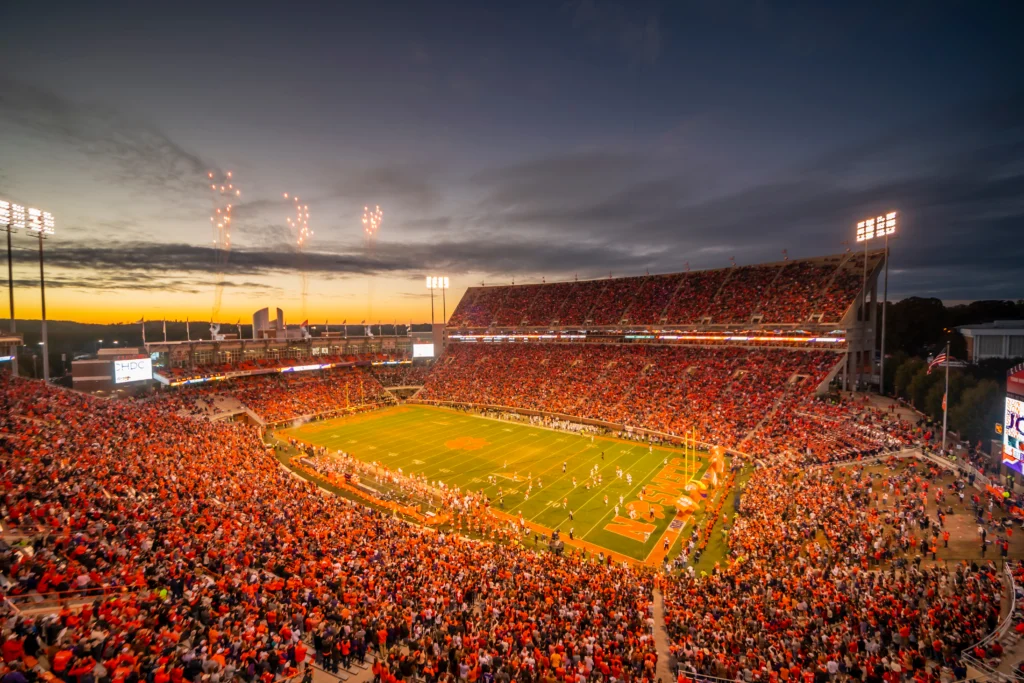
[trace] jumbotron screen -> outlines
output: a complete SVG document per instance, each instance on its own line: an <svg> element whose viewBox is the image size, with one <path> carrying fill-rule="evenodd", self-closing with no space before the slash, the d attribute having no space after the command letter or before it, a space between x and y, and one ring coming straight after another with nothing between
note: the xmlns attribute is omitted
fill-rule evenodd
<svg viewBox="0 0 1024 683"><path fill-rule="evenodd" d="M1002 463L1019 473L1024 474L1024 428L1024 401L1007 397L1003 432L1004 438Z"/></svg>
<svg viewBox="0 0 1024 683"><path fill-rule="evenodd" d="M114 360L114 377L115 384L119 384L139 381L152 380L152 361L149 357L140 359L120 360Z"/></svg>
<svg viewBox="0 0 1024 683"><path fill-rule="evenodd" d="M430 358L434 357L434 344L413 344L413 358Z"/></svg>

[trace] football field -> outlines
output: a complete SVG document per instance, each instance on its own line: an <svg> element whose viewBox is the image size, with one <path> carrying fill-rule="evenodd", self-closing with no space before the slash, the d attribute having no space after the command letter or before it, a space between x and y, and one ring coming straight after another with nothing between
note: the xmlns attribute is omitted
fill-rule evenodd
<svg viewBox="0 0 1024 683"><path fill-rule="evenodd" d="M511 422L485 418L433 406L405 405L333 420L310 423L284 431L283 435L334 451L342 450L366 462L375 462L408 474L424 474L430 480L488 494L495 510L517 520L520 514L537 531L560 529L567 541L570 529L589 546L604 549L637 560L650 559L676 515L673 502L693 476L700 477L707 465L706 453L687 459L681 449L658 448L618 439L584 436ZM670 533L674 539L687 517L679 517ZM648 495L640 495L647 485Z"/></svg>

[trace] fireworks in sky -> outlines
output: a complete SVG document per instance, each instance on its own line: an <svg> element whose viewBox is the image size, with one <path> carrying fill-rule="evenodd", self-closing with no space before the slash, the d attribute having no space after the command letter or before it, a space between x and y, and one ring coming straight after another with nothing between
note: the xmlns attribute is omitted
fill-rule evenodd
<svg viewBox="0 0 1024 683"><path fill-rule="evenodd" d="M224 175L210 171L207 178L213 199L213 207L210 218L213 229L213 243L216 254L217 280L211 317L211 322L215 322L220 311L223 292L224 272L227 265L231 248L232 212L234 203L241 194L240 189L235 185L232 172L228 170Z"/></svg>
<svg viewBox="0 0 1024 683"><path fill-rule="evenodd" d="M295 211L294 217L288 217L286 221L295 238L295 243L300 254L301 266L300 270L302 289L301 293L302 309L301 313L304 320L307 316L308 278L304 250L314 233L309 227L310 214L308 205L300 203L300 198L286 192L282 194L285 199L292 199Z"/></svg>
<svg viewBox="0 0 1024 683"><path fill-rule="evenodd" d="M362 220L363 229L366 240L368 254L372 254L375 239L383 221L383 213L379 205L375 205L375 207L372 211L368 206L364 206L364 210ZM373 297L374 293L373 289L373 277L371 274L368 279L367 312L367 321L372 320L372 315Z"/></svg>
<svg viewBox="0 0 1024 683"><path fill-rule="evenodd" d="M383 212L378 204L374 210L370 210L368 206L364 206L364 211L362 221L364 232L368 240L372 242L380 228L383 221Z"/></svg>
<svg viewBox="0 0 1024 683"><path fill-rule="evenodd" d="M294 232L297 246L300 250L304 248L314 234L309 228L309 224L310 214L308 205L301 204L298 196L293 196L286 192L283 195L285 199L291 198L294 204L295 212L294 218L290 217L286 219L290 229Z"/></svg>

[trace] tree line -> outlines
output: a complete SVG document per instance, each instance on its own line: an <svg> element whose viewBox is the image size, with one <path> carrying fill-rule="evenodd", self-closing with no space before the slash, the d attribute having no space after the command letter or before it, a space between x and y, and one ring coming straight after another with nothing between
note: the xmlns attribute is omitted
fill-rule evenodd
<svg viewBox="0 0 1024 683"><path fill-rule="evenodd" d="M887 313L885 383L888 393L902 398L940 426L943 416L942 401L945 388L945 368L938 367L929 375L927 371L927 360L944 349L948 341L953 358L967 360L966 343L956 326L985 323L997 320L1024 320L1024 301L980 301L946 307L940 299L913 297L889 304ZM1003 421L1006 371L1024 359L991 359L963 368L949 368L948 427L972 443L999 437L994 427Z"/></svg>

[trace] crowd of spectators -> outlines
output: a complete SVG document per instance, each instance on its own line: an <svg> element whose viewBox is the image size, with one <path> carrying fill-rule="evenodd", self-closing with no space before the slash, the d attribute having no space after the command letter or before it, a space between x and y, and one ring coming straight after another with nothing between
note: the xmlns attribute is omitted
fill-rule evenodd
<svg viewBox="0 0 1024 683"><path fill-rule="evenodd" d="M619 324L627 311L634 302L647 277L628 277L607 280L601 293L593 302L593 306L588 317L594 325L605 326Z"/></svg>
<svg viewBox="0 0 1024 683"><path fill-rule="evenodd" d="M269 425L303 418L326 417L389 402L393 399L369 369L348 367L316 371L274 373L239 377L202 384L176 387L162 391L144 400L160 403L163 409L189 416L215 417L218 413L240 411L247 407Z"/></svg>
<svg viewBox="0 0 1024 683"><path fill-rule="evenodd" d="M825 287L820 307L823 313L822 322L837 322L841 320L849 307L858 296L864 284L864 274L865 254L857 253L845 262L837 271ZM877 262L878 256L874 254L868 254L868 268L873 268Z"/></svg>
<svg viewBox="0 0 1024 683"><path fill-rule="evenodd" d="M525 316L528 305L537 295L543 285L521 285L509 287L507 293L494 317L497 324L505 326L517 326L521 324Z"/></svg>
<svg viewBox="0 0 1024 683"><path fill-rule="evenodd" d="M10 596L58 590L95 599L43 619L3 613L4 676L13 671L35 678L37 668L68 682L271 683L301 670L314 658L329 670L366 651L383 652L377 671L384 681L422 676L430 680L583 680L596 671L606 681L652 680L656 661L651 619L651 573L576 555L563 556L432 532L329 495L284 471L266 450L255 428L178 416L155 403L100 400L34 382L0 377L0 510L5 531L19 531L31 538L31 554L7 549L0 555L0 568L11 579Z"/></svg>
<svg viewBox="0 0 1024 683"><path fill-rule="evenodd" d="M664 346L597 344L538 344L453 345L446 351L418 397L427 400L532 409L678 435L696 429L701 440L731 448L738 447L765 418L774 419L773 407L795 383L800 396L811 394L840 359L832 352L711 346Z"/></svg>
<svg viewBox="0 0 1024 683"><path fill-rule="evenodd" d="M682 282L687 278L687 274L674 274L650 276L644 279L637 292L634 300L627 312L628 323L640 325L648 325L657 324L661 321L662 315Z"/></svg>
<svg viewBox="0 0 1024 683"><path fill-rule="evenodd" d="M226 393L222 392L220 385L185 385L171 389L159 391L141 399L150 402L159 402L163 410L174 412L184 416L212 418L223 412L236 412L242 409L241 403Z"/></svg>
<svg viewBox="0 0 1024 683"><path fill-rule="evenodd" d="M873 407L863 398L859 400L849 397L823 399L805 393L789 392L780 403L775 416L757 436L746 444L745 451L768 462L788 461L809 465L843 461L861 457L867 457L914 446L927 440L928 429L919 424L911 423L894 410Z"/></svg>
<svg viewBox="0 0 1024 683"><path fill-rule="evenodd" d="M760 306L773 291L772 284L783 268L779 266L745 266L732 269L726 281L712 300L709 309L703 314L709 316L714 323L746 323ZM764 322L775 322L766 317Z"/></svg>
<svg viewBox="0 0 1024 683"><path fill-rule="evenodd" d="M199 365L195 367L164 367L156 369L156 373L173 382L215 377L229 373L252 372L262 370L279 370L285 368L314 364L335 364L390 360L392 358L386 354L346 354L344 355L328 355L312 357L306 356L299 358L258 358L244 359L223 363Z"/></svg>
<svg viewBox="0 0 1024 683"><path fill-rule="evenodd" d="M383 387L414 386L422 386L432 369L432 365L416 365L408 363L393 365L380 365L372 366L372 373Z"/></svg>
<svg viewBox="0 0 1024 683"><path fill-rule="evenodd" d="M670 274L533 285L473 287L467 291L447 323L454 327L516 326L581 325L587 323L600 326L618 325L625 320L630 324L658 324L664 319L666 324L698 324L709 319L714 324L749 324L757 315L762 323L797 324L810 321L812 316L820 314L824 322L838 322L853 303L862 286L864 255L858 254L846 258L788 261L782 263ZM878 257L871 254L871 267L875 265Z"/></svg>
<svg viewBox="0 0 1024 683"><path fill-rule="evenodd" d="M894 466L888 475L871 475L864 468L802 470L785 466L757 470L744 489L741 515L727 535L731 553L726 567L716 566L710 575L699 575L691 569L665 582L666 623L673 642L673 658L686 679L702 674L743 681L854 681L881 682L957 680L964 678L959 653L992 631L999 619L1002 588L999 571L992 563L922 564L923 557L936 555L942 519L926 512L929 488L936 489L937 470Z"/></svg>
<svg viewBox="0 0 1024 683"><path fill-rule="evenodd" d="M391 401L390 396L370 373L361 369L332 369L327 371L264 375L245 378L231 383L227 390L243 404L252 410L269 424L302 418L340 413L351 409Z"/></svg>
<svg viewBox="0 0 1024 683"><path fill-rule="evenodd" d="M557 319L560 325L583 325L588 318L588 314L593 307L594 303L600 296L609 280L592 280L575 282L564 305L557 315Z"/></svg>
<svg viewBox="0 0 1024 683"><path fill-rule="evenodd" d="M557 318L565 302L573 290L574 283L568 282L563 282L542 285L538 287L532 299L527 306L523 323L528 326L538 326L547 325Z"/></svg>
<svg viewBox="0 0 1024 683"><path fill-rule="evenodd" d="M796 261L783 268L773 282L769 296L765 297L757 311L766 321L782 323L800 323L808 320L811 315L824 309L828 297L821 296L823 283L837 270L835 265L822 265L807 261ZM836 291L836 298L842 298L846 306L852 299L850 291Z"/></svg>
<svg viewBox="0 0 1024 683"><path fill-rule="evenodd" d="M81 596L83 604L40 619L4 613L2 644L5 673L46 669L64 682L267 683L297 674L313 660L332 671L369 652L381 653L375 669L383 680L634 681L652 681L657 660L652 632L652 573L574 554L564 556L425 530L319 491L280 468L254 428L184 416L159 401L105 400L0 375L0 512L4 528L30 539L31 550L2 546L0 564L9 597ZM689 569L661 580L674 663L685 681L704 675L744 681L832 681L840 677L869 683L949 680L960 651L993 630L1000 614L1000 575L992 563L933 564L945 519L928 505L946 496L937 468L891 464L882 474L859 466L800 469L786 460L756 470L743 491L741 513L728 531L729 561L707 573ZM471 346L453 348L445 363L472 368L483 390L588 409L588 402L611 405L616 384L672 362L699 394L715 382L741 393L742 383L780 385L786 402L828 365L822 353L691 347L614 347L599 345L509 345L488 348L498 361L530 372L518 389L497 386L490 356ZM863 424L892 432L892 414L863 405L809 405L805 399L791 407L823 420L859 412ZM465 494L398 472L389 477L436 499L469 501ZM459 387L451 367L431 377ZM729 410L741 412L752 397L739 393ZM343 458L328 474L349 472ZM621 392L635 395L637 376ZM622 414L642 407L638 397ZM678 395L651 393L653 401Z"/></svg>

